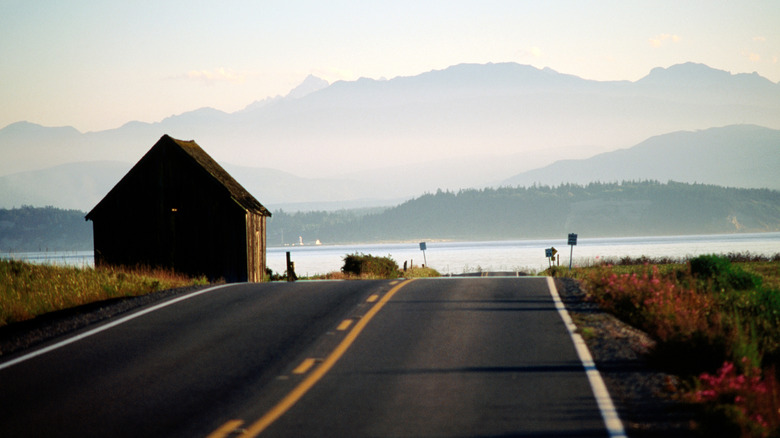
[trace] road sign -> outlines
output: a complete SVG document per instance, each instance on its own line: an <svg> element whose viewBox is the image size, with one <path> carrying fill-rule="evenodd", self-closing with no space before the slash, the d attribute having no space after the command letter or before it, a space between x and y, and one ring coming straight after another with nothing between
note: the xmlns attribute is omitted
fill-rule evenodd
<svg viewBox="0 0 780 438"><path fill-rule="evenodd" d="M577 245L577 234L573 233L569 233L568 236L568 243L571 247L570 256L570 260L569 269L570 271L572 267L573 251L573 246Z"/></svg>
<svg viewBox="0 0 780 438"><path fill-rule="evenodd" d="M552 248L548 248L544 250L547 258L552 258L553 256Z"/></svg>
<svg viewBox="0 0 780 438"><path fill-rule="evenodd" d="M420 250L425 251L427 249L426 242L420 242L419 244Z"/></svg>
<svg viewBox="0 0 780 438"><path fill-rule="evenodd" d="M554 257L557 253L558 251L553 247L549 248L551 249L551 257Z"/></svg>

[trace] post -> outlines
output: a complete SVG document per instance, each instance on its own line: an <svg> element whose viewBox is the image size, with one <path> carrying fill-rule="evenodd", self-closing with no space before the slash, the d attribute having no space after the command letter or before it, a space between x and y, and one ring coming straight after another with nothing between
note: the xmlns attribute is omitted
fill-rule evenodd
<svg viewBox="0 0 780 438"><path fill-rule="evenodd" d="M569 272L572 268L572 264L573 250L573 246L575 245L571 245L570 257Z"/></svg>
<svg viewBox="0 0 780 438"><path fill-rule="evenodd" d="M577 245L577 234L573 233L569 233L568 238L568 244L571 246L570 257L569 272L572 268L573 252L573 246Z"/></svg>
<svg viewBox="0 0 780 438"><path fill-rule="evenodd" d="M549 263L550 268L554 267L555 263L555 259L556 255L559 252L553 247L545 249L545 253ZM558 261L560 256L561 255L558 255Z"/></svg>
<svg viewBox="0 0 780 438"><path fill-rule="evenodd" d="M287 282L293 282L297 280L297 277L294 271L294 262L291 261L291 253L288 251L286 254L287 277Z"/></svg>

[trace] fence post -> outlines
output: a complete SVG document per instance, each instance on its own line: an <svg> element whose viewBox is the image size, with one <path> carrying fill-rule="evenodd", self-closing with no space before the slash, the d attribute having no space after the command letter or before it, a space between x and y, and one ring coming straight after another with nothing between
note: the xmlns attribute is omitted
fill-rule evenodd
<svg viewBox="0 0 780 438"><path fill-rule="evenodd" d="M289 282L293 282L297 280L297 277L294 271L294 262L291 261L291 254L288 250L288 252L286 252L287 280Z"/></svg>

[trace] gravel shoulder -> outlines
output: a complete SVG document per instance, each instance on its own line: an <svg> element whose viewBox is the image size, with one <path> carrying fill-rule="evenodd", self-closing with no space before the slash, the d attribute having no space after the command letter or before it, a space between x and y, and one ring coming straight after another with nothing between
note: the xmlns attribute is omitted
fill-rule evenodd
<svg viewBox="0 0 780 438"><path fill-rule="evenodd" d="M691 408L673 399L670 388L678 384L676 377L651 368L646 357L654 343L647 335L600 310L597 305L585 300L585 294L574 279L560 278L555 282L561 298L587 344L612 397L627 433L631 437L662 437L666 438L687 437L695 433L693 426L694 413ZM75 332L136 309L155 304L209 286L193 286L157 292L139 297L118 298L51 313L29 320L0 328L0 358L52 341L60 336Z"/></svg>
<svg viewBox="0 0 780 438"><path fill-rule="evenodd" d="M605 382L629 437L662 437L666 438L687 437L695 434L693 408L674 399L672 389L680 383L676 377L653 368L648 362L647 357L655 342L646 334L622 322L612 315L603 311L595 304L585 300L585 294L575 279L557 278L556 286L563 302L586 342L596 365Z"/></svg>

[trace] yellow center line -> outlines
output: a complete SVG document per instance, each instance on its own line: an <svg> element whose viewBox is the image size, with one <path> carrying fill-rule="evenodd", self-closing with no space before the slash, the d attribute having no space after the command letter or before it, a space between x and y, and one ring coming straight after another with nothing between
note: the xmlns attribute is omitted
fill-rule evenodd
<svg viewBox="0 0 780 438"><path fill-rule="evenodd" d="M307 358L297 367L291 372L294 374L305 374L316 362L317 361L313 358Z"/></svg>
<svg viewBox="0 0 780 438"><path fill-rule="evenodd" d="M370 321L393 296L404 286L415 280L411 279L403 282L393 288L358 321L353 328L327 358L295 388L275 406L244 431L243 437L256 437L291 408L298 401L328 372L343 355Z"/></svg>
<svg viewBox="0 0 780 438"><path fill-rule="evenodd" d="M236 420L231 420L222 425L222 426L207 436L207 438L223 438L228 436L244 423L242 420Z"/></svg>
<svg viewBox="0 0 780 438"><path fill-rule="evenodd" d="M349 328L353 321L353 319L347 319L343 321L342 321L337 328L338 331L343 331L348 329Z"/></svg>
<svg viewBox="0 0 780 438"><path fill-rule="evenodd" d="M379 295L377 294L372 294L367 300L367 302L371 303L377 301L379 297Z"/></svg>

